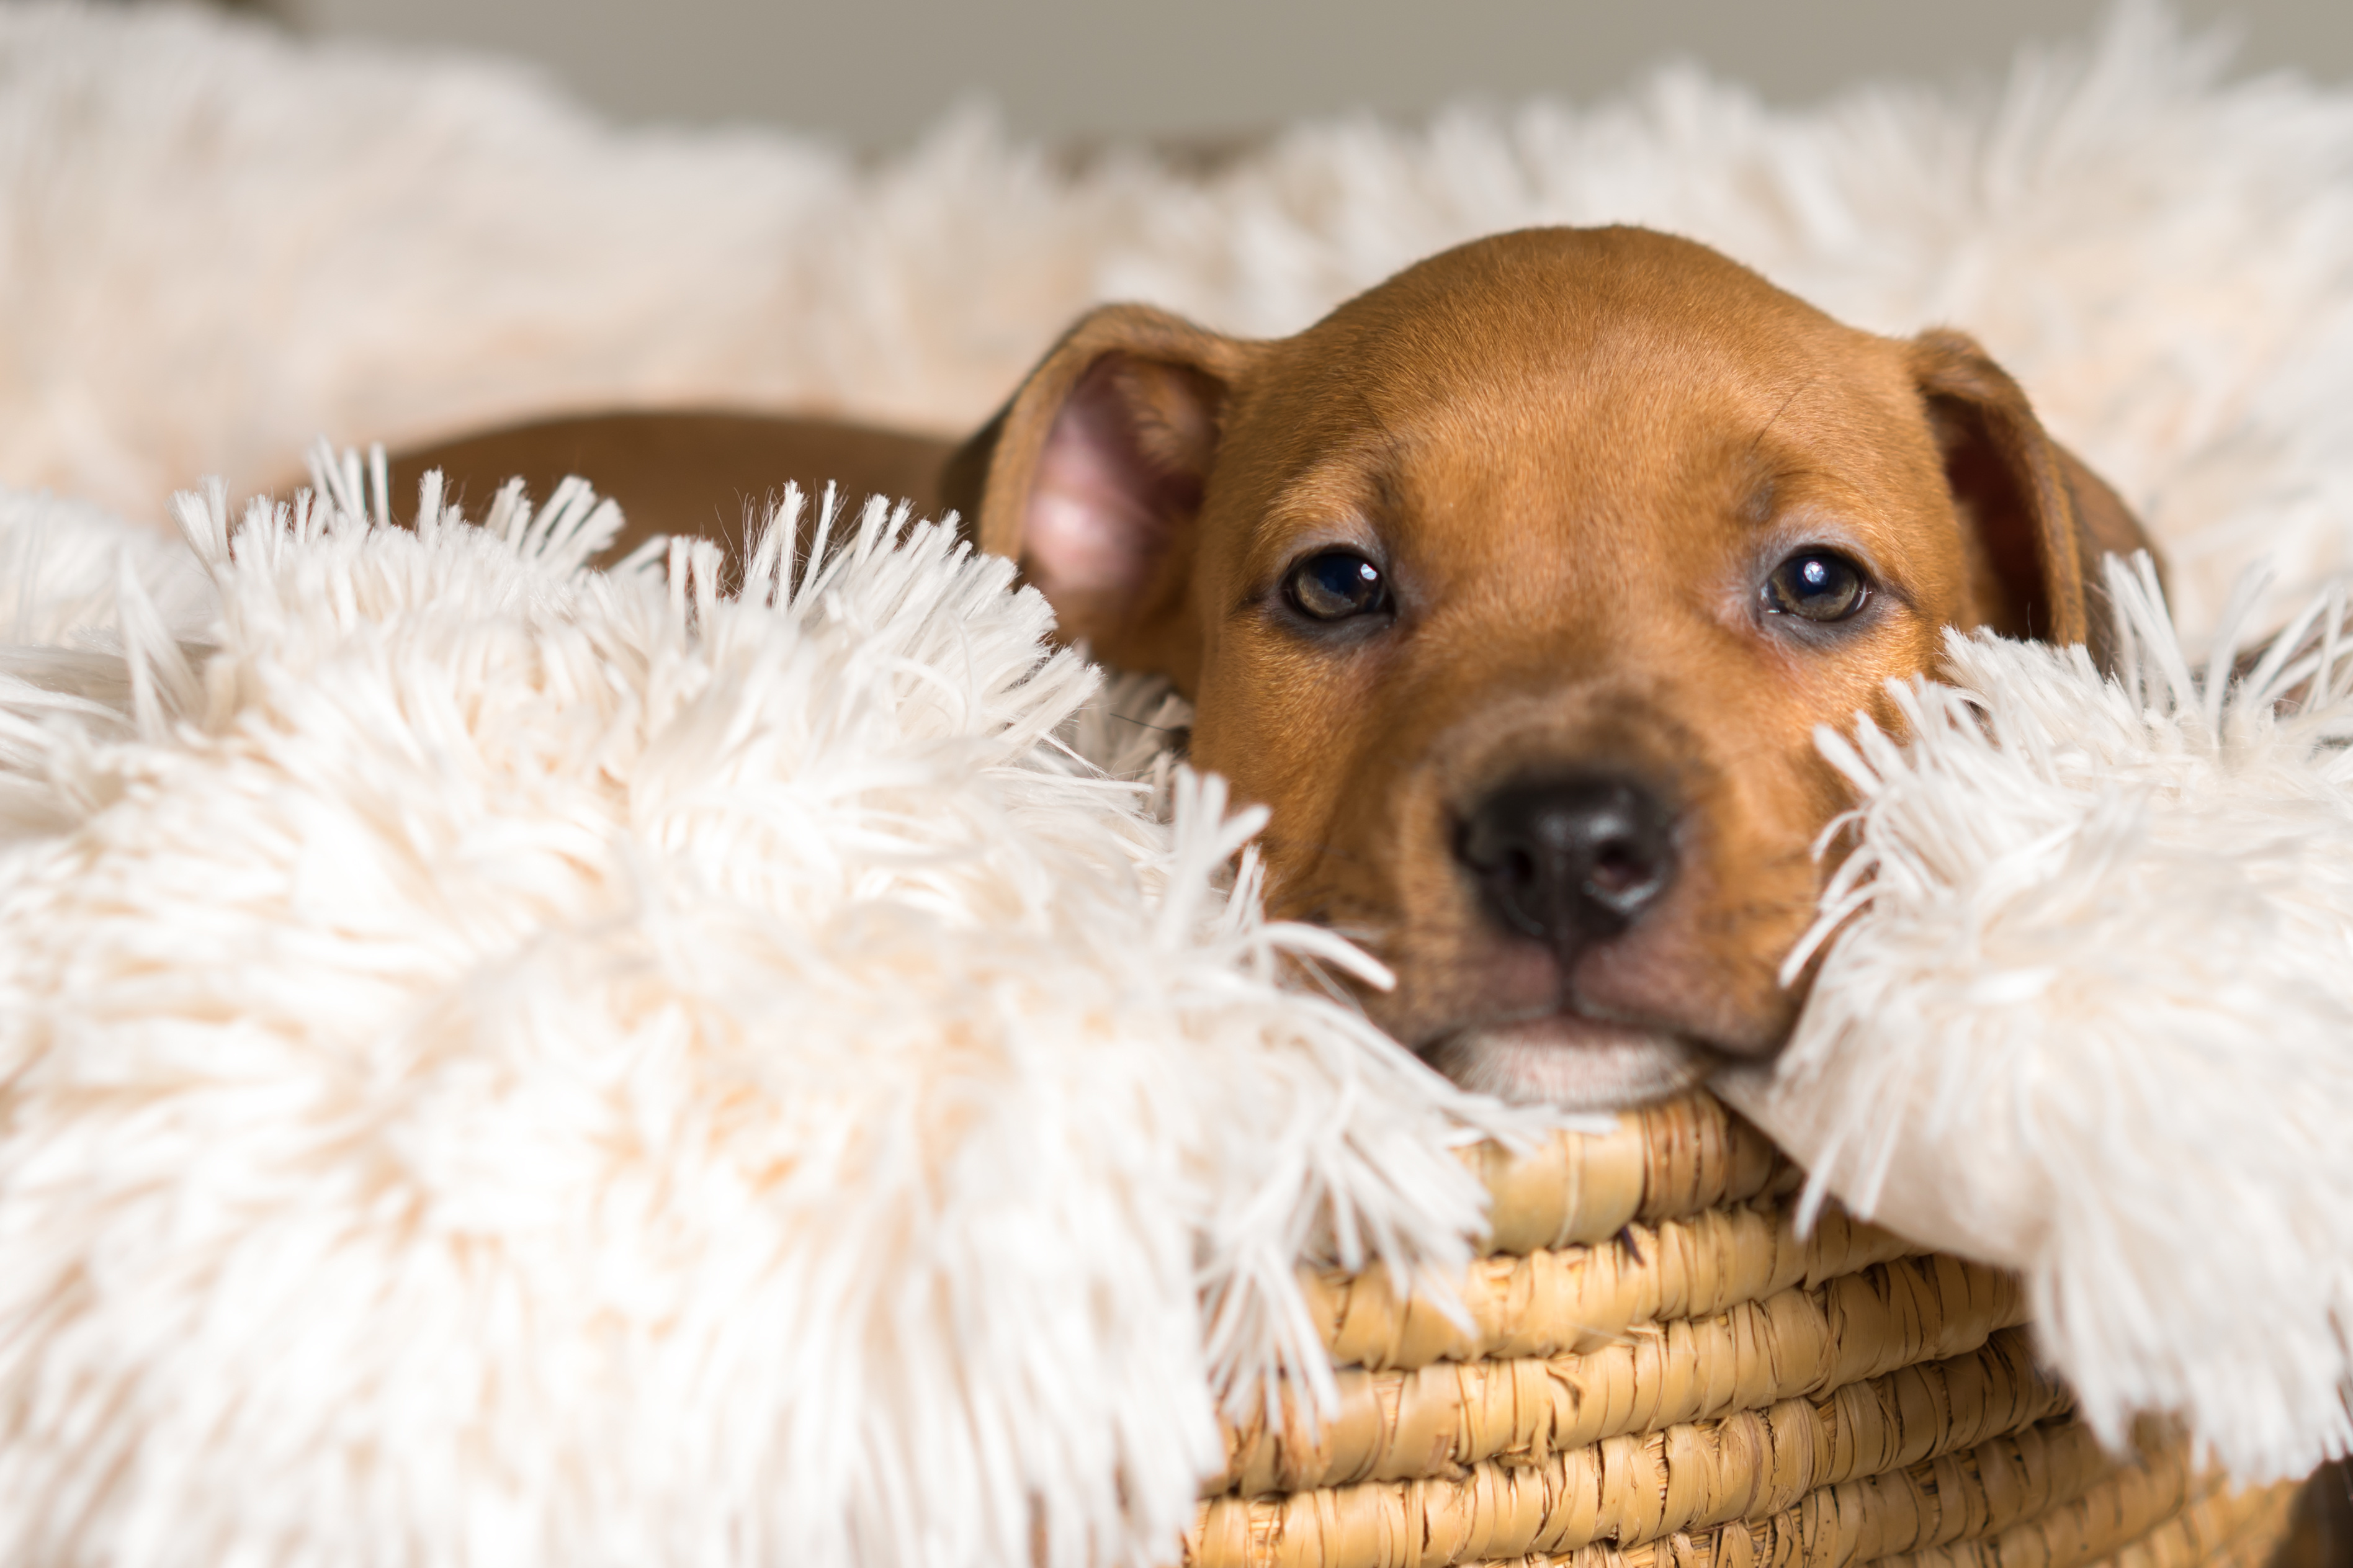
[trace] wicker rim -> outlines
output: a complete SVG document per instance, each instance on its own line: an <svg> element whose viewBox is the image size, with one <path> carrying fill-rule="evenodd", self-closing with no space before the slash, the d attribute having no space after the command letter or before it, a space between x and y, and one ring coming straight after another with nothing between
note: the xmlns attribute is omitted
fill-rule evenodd
<svg viewBox="0 0 2353 1568"><path fill-rule="evenodd" d="M1516 1159L1491 1147L1473 1153L1495 1202L1489 1249L1461 1282L1459 1315L1373 1271L1309 1279L1310 1303L1339 1373L1337 1414L1319 1426L1282 1398L1275 1415L1228 1427L1228 1466L1210 1481L1184 1555L1201 1568L1427 1568L1472 1563L1649 1565L1915 1563L1924 1568L2070 1568L2126 1556L2142 1568L2263 1561L2284 1532L2293 1486L2233 1492L2193 1469L2183 1444L2152 1425L2127 1460L2105 1454L2033 1358L2021 1285L2000 1270L1932 1254L1833 1209L1805 1237L1793 1224L1798 1173L1757 1131L1703 1095L1627 1117L1606 1137L1560 1137Z"/></svg>

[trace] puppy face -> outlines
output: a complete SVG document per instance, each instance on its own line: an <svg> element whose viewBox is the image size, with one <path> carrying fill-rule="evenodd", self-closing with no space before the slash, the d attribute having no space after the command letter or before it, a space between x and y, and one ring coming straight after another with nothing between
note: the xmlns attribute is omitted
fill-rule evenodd
<svg viewBox="0 0 2353 1568"><path fill-rule="evenodd" d="M1508 1095L1578 1106L1625 1105L1685 1087L1722 1058L1769 1053L1787 1034L1797 1002L1777 970L1811 916L1822 873L1811 847L1847 797L1812 743L1815 727L1883 710L1885 679L1931 668L1947 625L2081 638L2085 623L2075 470L2041 435L2017 390L1964 339L1884 340L1842 327L1704 248L1639 230L1538 231L1481 242L1412 268L1292 340L1236 343L1147 311L1109 311L1083 322L964 462L987 546L1018 554L1077 635L1117 665L1166 671L1197 704L1193 758L1272 809L1264 846L1275 911L1333 924L1388 963L1398 985L1364 1000L1383 1025L1461 1080Z"/></svg>

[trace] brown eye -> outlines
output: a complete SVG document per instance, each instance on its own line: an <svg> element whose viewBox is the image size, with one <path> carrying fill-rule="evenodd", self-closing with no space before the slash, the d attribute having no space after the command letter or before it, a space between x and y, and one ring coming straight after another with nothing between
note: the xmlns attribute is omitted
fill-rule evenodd
<svg viewBox="0 0 2353 1568"><path fill-rule="evenodd" d="M1788 614L1819 623L1843 621L1859 612L1869 598L1869 583L1860 566L1841 554L1811 549L1791 556L1776 567L1767 581L1763 596L1767 612Z"/></svg>
<svg viewBox="0 0 2353 1568"><path fill-rule="evenodd" d="M1390 602L1386 580L1378 567L1359 553L1345 550L1328 550L1297 562L1285 575L1282 591L1286 601L1300 613L1318 621L1337 621L1386 609Z"/></svg>

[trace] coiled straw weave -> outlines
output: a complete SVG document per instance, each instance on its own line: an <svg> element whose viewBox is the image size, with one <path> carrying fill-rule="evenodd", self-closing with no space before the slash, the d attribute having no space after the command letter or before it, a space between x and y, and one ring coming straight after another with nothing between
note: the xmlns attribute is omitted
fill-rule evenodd
<svg viewBox="0 0 2353 1568"><path fill-rule="evenodd" d="M1337 1418L1314 1426L1286 1402L1280 1418L1229 1428L1227 1470L1209 1484L1185 1555L1194 1568L1419 1568L1489 1563L1638 1568L1884 1563L1941 1568L2167 1568L2266 1563L2286 1531L2293 1486L2234 1491L2191 1468L2184 1445L2152 1426L2129 1460L2105 1456L2031 1356L2020 1284L2000 1271L1918 1249L1832 1210L1802 1239L1792 1222L1799 1174L1758 1133L1703 1096L1625 1118L1614 1135L1559 1139L1523 1159L1482 1152L1494 1207L1490 1249L1462 1284L1463 1321L1374 1272L1316 1279L1312 1298L1340 1379Z"/></svg>

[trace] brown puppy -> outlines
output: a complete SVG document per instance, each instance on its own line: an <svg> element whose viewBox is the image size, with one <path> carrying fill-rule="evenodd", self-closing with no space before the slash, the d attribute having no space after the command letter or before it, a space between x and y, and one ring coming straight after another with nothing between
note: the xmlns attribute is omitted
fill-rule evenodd
<svg viewBox="0 0 2353 1568"><path fill-rule="evenodd" d="M1571 1106L1626 1105L1686 1087L1721 1058L1767 1054L1787 1035L1797 1002L1776 971L1812 913L1821 874L1810 846L1847 797L1813 747L1814 726L1885 709L1883 681L1932 668L1946 626L2080 642L2100 626L2088 562L2145 542L2116 496L2046 437L2016 384L1958 333L1893 341L1845 328L1704 247L1640 229L1530 231L1482 240L1419 264L1290 340L1240 342L1141 307L1109 307L1082 319L944 474L942 497L1054 601L1064 630L1117 667L1166 673L1198 706L1191 755L1273 811L1264 846L1276 911L1328 922L1361 941L1397 972L1396 989L1364 999L1388 1029L1467 1084Z"/></svg>

